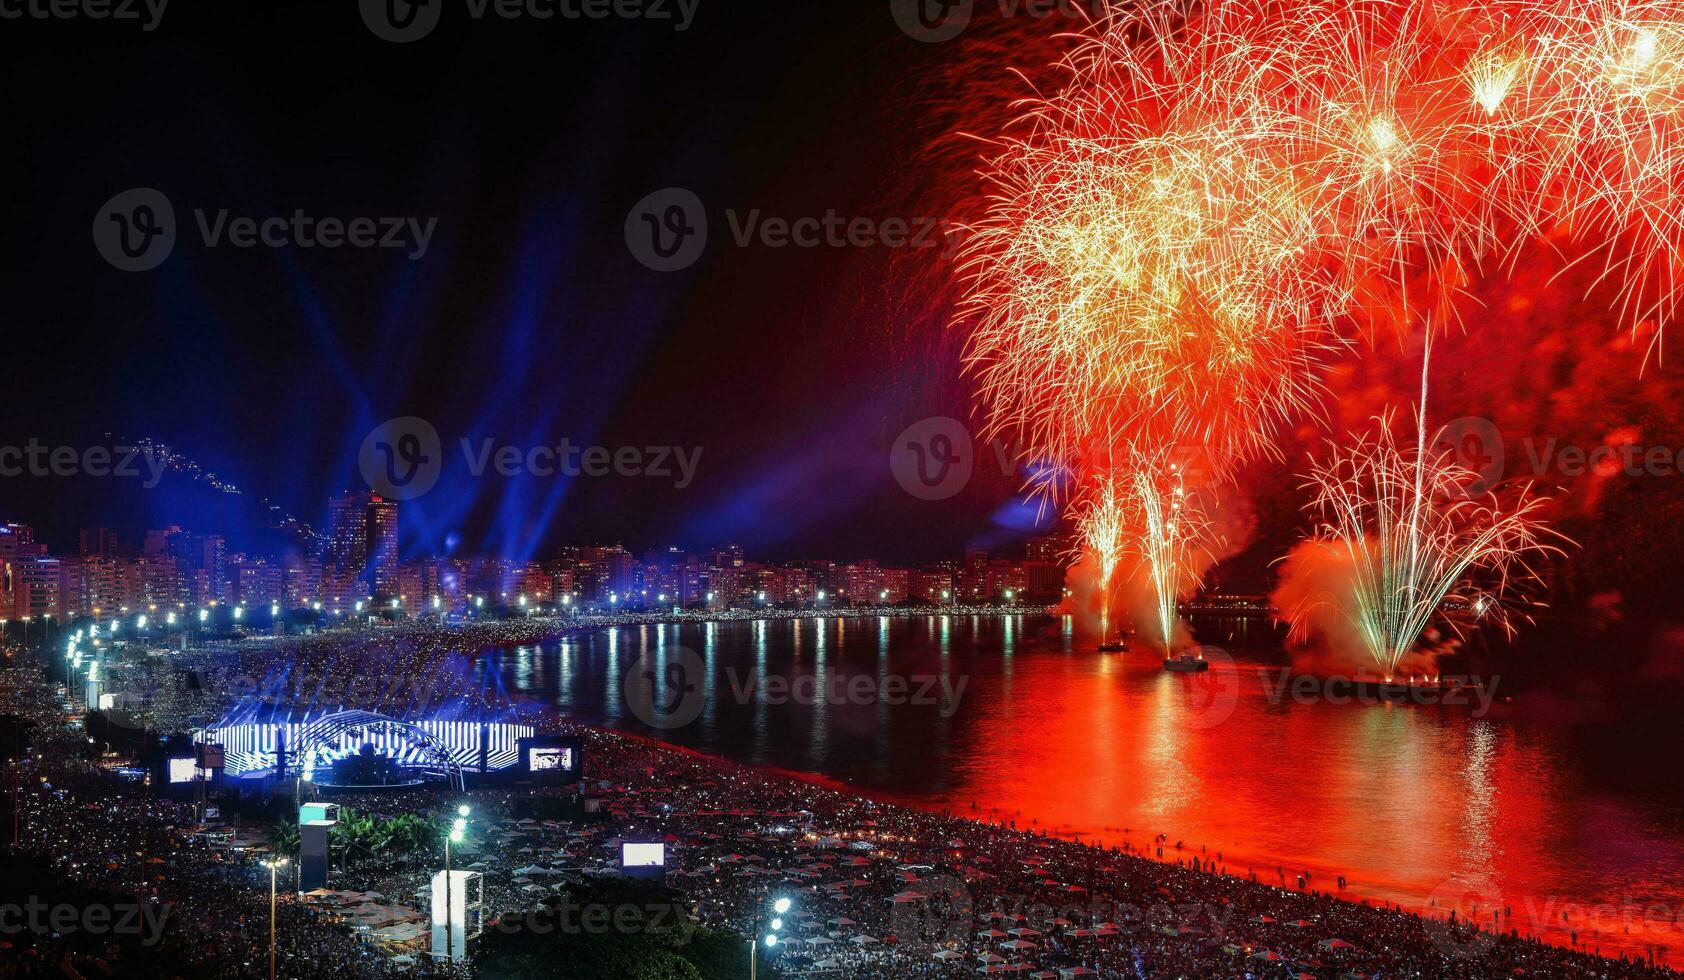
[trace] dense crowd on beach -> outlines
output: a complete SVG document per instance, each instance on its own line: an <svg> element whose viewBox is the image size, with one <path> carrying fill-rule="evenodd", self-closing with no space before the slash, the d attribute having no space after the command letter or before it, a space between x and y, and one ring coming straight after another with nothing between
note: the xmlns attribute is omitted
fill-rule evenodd
<svg viewBox="0 0 1684 980"><path fill-rule="evenodd" d="M1477 909L1474 921L1431 908L1417 912L1342 900L1333 884L1277 869L1267 880L1230 872L1221 855L1181 848L1161 837L1109 848L1060 839L983 813L951 814L895 806L607 731L580 728L585 779L578 787L469 786L470 831L457 853L457 869L483 873L487 928L525 920L573 892L620 876L621 841L663 841L672 900L686 927L764 937L778 917L780 942L760 949L766 975L952 978L997 973L1050 977L1659 977L1676 975L1652 962L1598 956L1603 936L1582 934L1572 949L1511 932L1509 909ZM44 675L16 669L0 676L0 702L30 717L33 750L3 776L18 793L18 855L83 888L135 898L164 924L152 953L182 959L181 976L262 977L268 971L268 827L243 816L244 805L226 799L222 818L201 824L189 803L153 792L138 774L85 751L87 740ZM440 965L428 958L423 923L437 855L406 854L347 859L330 874L331 895L301 896L280 877L277 932L279 975L301 979L473 975L481 964ZM255 642L187 655L271 670L278 656L302 669L402 668L424 674L471 643L498 643L488 631L468 639L413 625L387 632ZM125 974L122 943L27 931L10 936L0 975ZM464 797L440 788L389 794L340 794L334 800L368 815L450 815Z"/></svg>

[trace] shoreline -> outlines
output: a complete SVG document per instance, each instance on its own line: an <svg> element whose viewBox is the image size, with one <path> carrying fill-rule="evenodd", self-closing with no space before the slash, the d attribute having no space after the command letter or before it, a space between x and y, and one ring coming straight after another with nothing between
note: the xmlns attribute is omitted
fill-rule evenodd
<svg viewBox="0 0 1684 980"><path fill-rule="evenodd" d="M1287 867L1281 858L1260 859L1257 855L1227 850L1214 852L1194 842L1178 847L1156 837L1146 846L1111 827L1095 833L1073 833L1036 822L1027 826L983 815L998 811L977 810L975 816L948 806L884 791L872 790L825 775L736 760L640 733L561 719L575 731L625 740L654 753L669 753L726 774L733 771L752 773L760 778L797 783L873 805L899 808L1036 840L1054 840L1103 854L1119 853L1153 865L1201 875L1226 883L1247 883L1302 894L1285 884L1275 886L1259 873L1254 879L1229 871L1218 872L1191 866L1195 859L1211 866L1210 853L1224 853L1224 867L1246 865L1250 871L1261 872L1270 864ZM1290 883L1301 870L1323 877L1313 879L1307 891L1364 911L1427 920L1436 891L1421 902L1421 896L1395 890L1389 895L1365 893L1351 884L1337 890L1322 888L1319 883L1336 881L1342 873L1339 869L1313 866L1313 862L1296 861L1283 880ZM1616 962L1619 955L1643 957L1655 944L1615 945L1615 937L1605 934L1596 938L1609 953L1591 952L1591 943L1571 944L1572 928L1554 925L1544 929L1516 927L1505 921L1502 936L1513 927L1521 939L1541 942L1561 950ZM1684 951L1663 946L1669 953L1660 963L1684 974ZM1582 911L1615 908L1607 903L1567 903ZM1164 857L1152 857L1152 850L1162 850ZM1449 893L1452 902L1463 896ZM1150 833L1132 827L1133 833Z"/></svg>
<svg viewBox="0 0 1684 980"><path fill-rule="evenodd" d="M1050 615L1040 607L863 607L832 610L753 610L726 617L717 614L635 615L522 620L453 626L423 622L331 632L287 640L356 654L359 645L411 640L443 640L456 653L473 659L493 648L541 642L581 633L647 626L812 619L922 618L932 616L1010 617ZM565 718L554 705L544 704L539 710L556 723L638 743L644 751L674 754L715 772L752 772L762 779L803 785L857 801L889 806L1035 840L1056 840L1100 853L1112 853L1105 845L1127 842L1134 857L1165 869L1187 869L1174 858L1207 858L1196 846L1177 852L1165 842L1165 858L1153 859L1139 841L1115 834L1117 828L1098 828L1092 833L1048 825L1009 826L1014 814L992 814L985 810L967 811L952 804L924 801L891 792L873 790L825 775L741 761L665 741L658 737ZM1361 895L1355 888L1336 893L1319 889L1322 882L1332 882L1337 872L1292 861L1296 869L1307 867L1315 873L1315 890L1354 908L1378 909L1399 916L1412 916L1411 908L1427 909L1419 894ZM1566 942L1568 929L1528 929L1524 933L1581 956L1593 944L1634 955L1647 952L1641 944L1627 947L1611 943L1605 934L1575 947ZM288 651L277 642L258 641L196 648L196 652L212 654L241 650L284 657ZM1247 882L1246 878L1231 874L1209 876L1225 884ZM1227 865L1243 867L1242 855L1228 854ZM1280 860L1252 861L1259 870ZM525 635L519 638L487 634L509 633L513 629ZM1576 909L1596 911L1597 906L1586 903ZM1669 961L1678 961L1669 949Z"/></svg>

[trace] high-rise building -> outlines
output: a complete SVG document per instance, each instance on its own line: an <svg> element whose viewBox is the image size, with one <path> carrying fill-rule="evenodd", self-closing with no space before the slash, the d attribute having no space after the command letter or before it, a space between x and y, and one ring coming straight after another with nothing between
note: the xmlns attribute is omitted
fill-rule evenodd
<svg viewBox="0 0 1684 980"><path fill-rule="evenodd" d="M36 618L61 615L59 596L62 576L59 559L40 554L20 559L13 565L16 584L16 615L20 618Z"/></svg>
<svg viewBox="0 0 1684 980"><path fill-rule="evenodd" d="M108 617L114 615L126 602L126 570L117 560L95 556L78 557L60 560L59 607L63 613L76 613L80 615Z"/></svg>
<svg viewBox="0 0 1684 980"><path fill-rule="evenodd" d="M236 567L236 603L254 607L278 603L285 597L285 576L283 568L259 559L240 562Z"/></svg>
<svg viewBox="0 0 1684 980"><path fill-rule="evenodd" d="M116 533L106 528L85 528L80 530L80 553L81 557L117 558L119 547Z"/></svg>
<svg viewBox="0 0 1684 980"><path fill-rule="evenodd" d="M396 503L374 493L352 492L337 497L330 503L330 520L325 563L342 571L352 573L371 594L388 595L396 593L398 567L398 520Z"/></svg>

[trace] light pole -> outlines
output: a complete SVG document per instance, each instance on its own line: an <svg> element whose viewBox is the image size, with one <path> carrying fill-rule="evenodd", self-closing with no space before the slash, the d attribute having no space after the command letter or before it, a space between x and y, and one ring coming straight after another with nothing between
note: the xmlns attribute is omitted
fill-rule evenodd
<svg viewBox="0 0 1684 980"><path fill-rule="evenodd" d="M269 972L270 980L275 980L276 974L276 946L277 877L279 868L285 866L289 861L285 858L278 858L262 862L271 872L270 948L269 953Z"/></svg>
<svg viewBox="0 0 1684 980"><path fill-rule="evenodd" d="M775 948L778 942L778 934L783 925L782 916L790 910L792 903L788 897L779 897L772 905L775 916L769 923L769 931L762 940L759 935L760 929L760 911L757 906L756 913L755 935L750 942L750 980L756 980L757 970L758 948L762 941L768 950Z"/></svg>
<svg viewBox="0 0 1684 980"><path fill-rule="evenodd" d="M453 900L453 886L451 870L451 844L462 842L471 808L465 803L458 807L458 816L445 840L445 862L446 906L445 910L446 928L446 958L454 963L453 924L454 909Z"/></svg>

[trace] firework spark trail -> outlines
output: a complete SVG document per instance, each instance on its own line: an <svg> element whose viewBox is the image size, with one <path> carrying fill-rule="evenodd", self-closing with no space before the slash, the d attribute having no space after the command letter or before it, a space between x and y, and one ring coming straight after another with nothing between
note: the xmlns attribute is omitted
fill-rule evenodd
<svg viewBox="0 0 1684 980"><path fill-rule="evenodd" d="M1200 572L1218 546L1202 500L1187 489L1183 467L1165 454L1148 455L1136 453L1129 458L1126 470L1107 470L1096 475L1078 504L1076 525L1080 548L1094 558L1099 571L1099 594L1102 605L1102 629L1108 629L1111 602L1118 571L1126 558L1133 561L1133 580L1144 585L1151 613L1135 626L1169 653L1174 643L1178 601L1191 593L1199 584Z"/></svg>
<svg viewBox="0 0 1684 980"><path fill-rule="evenodd" d="M1399 449L1384 418L1378 435L1334 453L1329 461L1314 468L1308 486L1317 492L1312 507L1318 518L1311 542L1346 559L1349 571L1340 583L1349 595L1321 592L1300 596L1282 610L1298 639L1309 635L1324 614L1341 616L1388 679L1434 621L1442 617L1459 631L1461 625L1448 609L1470 609L1475 617L1512 630L1508 599L1540 582L1534 562L1560 550L1548 541L1552 535L1537 522L1537 512L1547 501L1524 490L1510 503L1495 496L1471 497L1464 490L1478 476L1455 462L1449 454L1427 450L1422 443Z"/></svg>
<svg viewBox="0 0 1684 980"><path fill-rule="evenodd" d="M1540 242L1597 263L1628 326L1658 339L1677 311L1684 228L1684 0L1221 0L1192 7L1176 0L1149 0L1101 12L1062 61L1063 86L1022 102L1019 122L994 143L983 170L990 202L966 243L959 320L971 326L967 354L993 434L1014 434L1032 457L1071 469L1079 499L1114 500L1119 478L1098 461L1186 446L1203 448L1217 477L1271 446L1276 426L1318 404L1322 362L1369 323L1409 330L1455 323L1466 286ZM1542 546L1531 499L1508 511L1492 503L1446 502L1462 474L1421 446L1401 451L1387 439L1347 451L1316 471L1325 540L1343 542L1360 576L1356 616L1376 660L1392 667L1469 575L1492 574L1502 583ZM1166 543L1161 512L1133 505L1125 540ZM1113 516L1090 508L1084 540L1116 539ZM1126 500L1158 499L1138 483Z"/></svg>
<svg viewBox="0 0 1684 980"><path fill-rule="evenodd" d="M1104 473L1094 480L1078 508L1076 522L1077 537L1080 550L1093 557L1098 569L1098 593L1101 611L1101 640L1109 640L1110 608L1115 574L1125 551L1126 515L1124 509L1123 490L1113 473Z"/></svg>
<svg viewBox="0 0 1684 980"><path fill-rule="evenodd" d="M1132 481L1133 499L1139 511L1138 555L1152 585L1158 641L1166 655L1172 652L1179 599L1196 589L1199 581L1200 555L1209 553L1210 524L1200 503L1187 492L1180 466L1173 463L1158 466L1146 465L1135 468Z"/></svg>
<svg viewBox="0 0 1684 980"><path fill-rule="evenodd" d="M1529 241L1562 239L1603 260L1629 319L1670 316L1677 298L1672 284L1684 243L1684 204L1678 190L1684 146L1684 0L1491 0L1458 7L1421 0L1290 4L1276 0L1220 0L1187 17L1182 3L1148 3L1098 17L1062 63L1068 83L1053 95L1028 100L1013 134L1001 139L984 170L991 205L966 244L961 319L973 325L968 354L994 431L1013 430L1039 456L1071 461L1100 434L1129 431L1134 445L1203 444L1217 466L1267 450L1274 425L1316 402L1318 366L1364 309L1408 306L1408 281L1424 280L1423 296L1452 296L1490 264L1512 261Z"/></svg>

